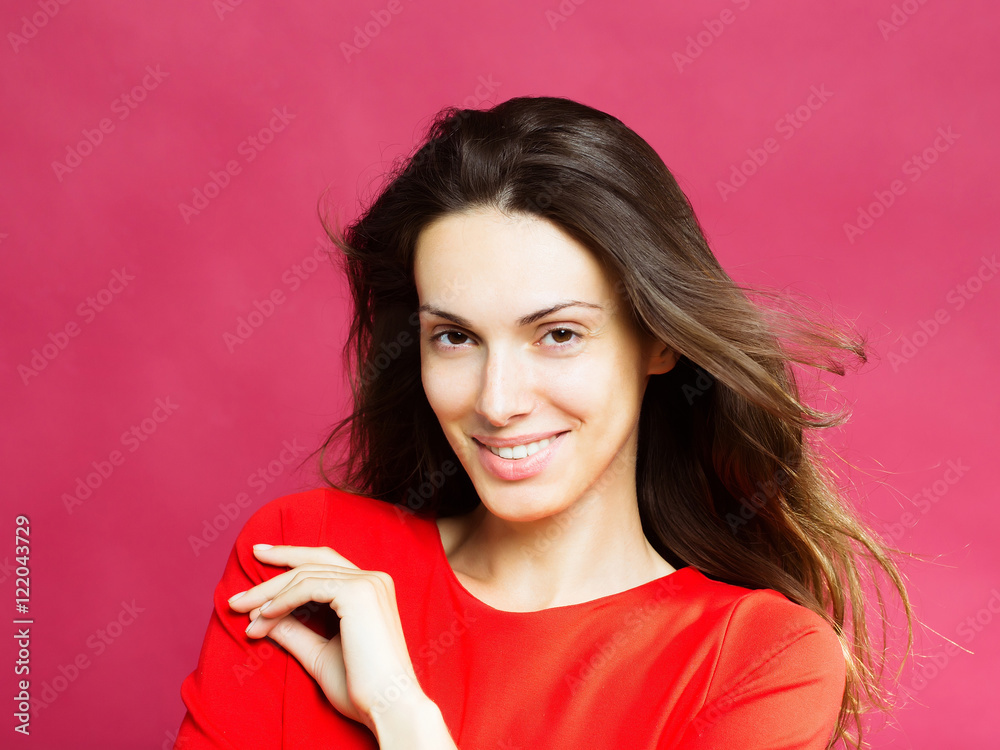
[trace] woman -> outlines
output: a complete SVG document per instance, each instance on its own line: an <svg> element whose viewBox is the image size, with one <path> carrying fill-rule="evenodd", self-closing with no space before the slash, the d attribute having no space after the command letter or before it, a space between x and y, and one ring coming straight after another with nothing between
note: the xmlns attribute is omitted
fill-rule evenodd
<svg viewBox="0 0 1000 750"><path fill-rule="evenodd" d="M840 423L845 417L815 411L800 400L791 363L845 372L828 353L840 349L865 358L861 343L753 303L719 266L682 191L653 149L618 119L568 99L522 96L483 111L446 109L436 120L424 145L397 170L364 214L344 232L327 230L343 254L356 308L347 347L355 410L332 431L319 454L325 488L277 499L258 510L241 531L224 573L198 666L181 687L188 710L176 747L507 748L825 748L840 740L860 745L860 714L883 697L877 678L885 656L870 644L863 581L874 570L886 575L910 615L906 592L887 550L845 506L807 438L807 431ZM327 451L349 426L349 446L331 479Z"/></svg>

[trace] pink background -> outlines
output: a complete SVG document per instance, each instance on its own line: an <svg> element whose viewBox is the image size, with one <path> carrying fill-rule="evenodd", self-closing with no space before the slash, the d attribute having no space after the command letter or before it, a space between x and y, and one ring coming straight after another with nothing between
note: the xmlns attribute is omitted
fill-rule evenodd
<svg viewBox="0 0 1000 750"><path fill-rule="evenodd" d="M739 280L789 289L871 334L871 361L837 383L855 418L828 439L855 468L841 474L892 541L927 558L906 566L920 619L917 647L924 656L903 677L910 700L872 740L877 749L993 746L1000 625L995 454L998 289L995 220L997 143L998 8L987 2L751 2L645 3L637 9L604 0L449 2L81 2L13 0L0 13L3 96L0 230L5 488L0 555L3 599L14 598L13 533L16 514L31 518L32 681L36 698L47 682L56 699L33 719L30 739L9 746L100 748L168 747L184 713L178 687L195 665L217 582L237 531L252 511L275 497L317 484L311 472L281 463L284 442L312 450L345 407L340 351L347 324L344 286L331 268L308 261L320 235L315 203L326 187L344 218L352 218L393 159L412 149L434 112L446 105L485 106L518 95L565 95L617 115L657 148L692 201L721 263ZM244 342L227 346L225 336L276 289L281 301ZM233 172L198 214L184 217L179 207L232 162ZM4 646L5 746L11 738L14 648ZM223 504L237 517L196 551L191 546ZM96 466L111 475L68 511L65 500ZM859 235L845 230L879 195L889 203ZM755 154L763 164L742 167L751 176L723 196L718 185ZM245 140L274 125L260 151ZM944 649L948 637L973 653ZM30 372L36 348L46 366Z"/></svg>

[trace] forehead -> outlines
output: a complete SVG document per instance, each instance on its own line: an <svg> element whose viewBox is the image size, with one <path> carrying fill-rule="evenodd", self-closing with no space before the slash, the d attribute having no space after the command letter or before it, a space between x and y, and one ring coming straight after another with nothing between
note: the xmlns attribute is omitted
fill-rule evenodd
<svg viewBox="0 0 1000 750"><path fill-rule="evenodd" d="M544 303L558 296L582 299L582 295L598 298L592 301L599 302L611 299L613 284L595 255L554 223L543 218L524 214L507 215L490 208L478 208L465 212L448 214L433 221L417 237L414 261L414 277L421 302L439 303L478 300L496 304L523 306L535 302Z"/></svg>

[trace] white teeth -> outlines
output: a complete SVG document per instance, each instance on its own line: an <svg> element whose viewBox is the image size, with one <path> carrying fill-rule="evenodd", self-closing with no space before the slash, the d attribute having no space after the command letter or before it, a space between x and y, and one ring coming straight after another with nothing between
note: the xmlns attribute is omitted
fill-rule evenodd
<svg viewBox="0 0 1000 750"><path fill-rule="evenodd" d="M521 459L532 455L538 451L548 446L554 438L547 438L540 441L531 443L527 445L520 445L509 447L498 448L489 446L492 453L502 458L509 459Z"/></svg>

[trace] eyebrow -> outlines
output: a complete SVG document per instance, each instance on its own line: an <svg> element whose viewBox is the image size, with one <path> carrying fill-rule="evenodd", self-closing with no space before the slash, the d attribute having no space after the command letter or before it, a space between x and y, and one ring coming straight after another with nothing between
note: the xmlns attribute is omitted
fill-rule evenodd
<svg viewBox="0 0 1000 750"><path fill-rule="evenodd" d="M553 313L565 308L578 306L601 310L605 309L600 305L578 300L567 300L555 304L551 306L534 312L519 318L516 322L519 327L527 326ZM418 309L418 313L426 312L451 321L457 325L468 328L473 328L471 322L456 314L445 311L430 304L423 304Z"/></svg>

